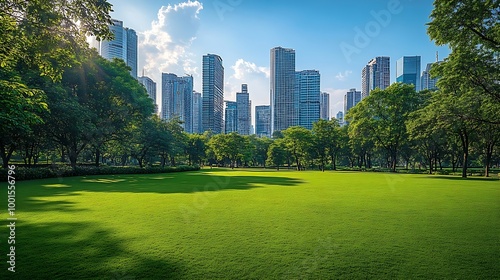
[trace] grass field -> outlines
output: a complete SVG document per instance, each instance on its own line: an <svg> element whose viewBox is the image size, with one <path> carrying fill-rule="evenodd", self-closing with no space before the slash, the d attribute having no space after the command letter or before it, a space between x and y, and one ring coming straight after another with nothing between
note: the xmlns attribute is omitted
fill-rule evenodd
<svg viewBox="0 0 500 280"><path fill-rule="evenodd" d="M151 175L92 176L17 182L16 273L7 272L7 231L4 225L1 232L1 263L0 279L262 279L400 278L404 279L425 278L491 279L500 277L500 181L476 178L465 180L455 177L344 172L316 172L205 169L197 172ZM0 220L6 226L6 190L2 186Z"/></svg>

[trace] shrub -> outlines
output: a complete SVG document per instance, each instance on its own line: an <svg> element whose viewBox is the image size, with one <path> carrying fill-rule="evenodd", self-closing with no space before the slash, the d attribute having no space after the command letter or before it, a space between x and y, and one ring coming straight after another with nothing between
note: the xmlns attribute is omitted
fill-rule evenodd
<svg viewBox="0 0 500 280"><path fill-rule="evenodd" d="M31 168L21 167L16 167L14 176L16 181L27 180L64 177L77 176L98 175L132 174L144 174L167 173L178 172L195 171L200 169L198 165L190 166L183 165L175 167L148 167L144 168L136 167L121 167L103 166L99 167L91 166L79 166L74 169L66 165L55 165L48 167L35 167ZM0 169L0 177L4 182L7 181L7 169Z"/></svg>

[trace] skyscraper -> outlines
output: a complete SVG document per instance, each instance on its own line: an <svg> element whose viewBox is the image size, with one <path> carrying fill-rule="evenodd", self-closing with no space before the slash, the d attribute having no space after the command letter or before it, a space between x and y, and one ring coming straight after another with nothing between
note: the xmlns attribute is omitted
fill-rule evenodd
<svg viewBox="0 0 500 280"><path fill-rule="evenodd" d="M193 133L202 133L202 97L201 93L194 91L193 92Z"/></svg>
<svg viewBox="0 0 500 280"><path fill-rule="evenodd" d="M270 138L271 136L271 115L270 106L268 105L262 105L260 106L256 106L255 109L255 134L259 137L266 137Z"/></svg>
<svg viewBox="0 0 500 280"><path fill-rule="evenodd" d="M404 56L397 61L396 70L396 82L399 82L407 84L414 84L416 92L420 91L421 84L420 80L421 56Z"/></svg>
<svg viewBox="0 0 500 280"><path fill-rule="evenodd" d="M193 121L193 77L191 76L178 77L177 75L169 73L162 73L162 119L166 120L177 117L183 122L182 126L186 132L191 133L193 132L192 119Z"/></svg>
<svg viewBox="0 0 500 280"><path fill-rule="evenodd" d="M114 39L110 41L105 40L99 43L94 40L94 41L91 45L98 48L98 51L101 56L111 61L114 58L118 58L124 60L128 66L132 68L131 71L131 75L135 78L137 78L137 60L138 42L136 33L133 29L125 28L123 26L123 22L119 20L112 19L113 24L109 26L110 30L114 35Z"/></svg>
<svg viewBox="0 0 500 280"><path fill-rule="evenodd" d="M153 101L155 105L155 113L159 112L158 111L158 108L156 104L156 83L150 78L146 76L142 76L138 78L138 80L139 82L144 85L149 96Z"/></svg>
<svg viewBox="0 0 500 280"><path fill-rule="evenodd" d="M284 130L288 127L298 125L298 115L299 109L297 92L295 89L295 50L287 48L277 47L270 50L270 86L271 132Z"/></svg>
<svg viewBox="0 0 500 280"><path fill-rule="evenodd" d="M330 100L329 96L330 97L329 93L325 92L322 92L320 98L320 118L324 120L329 120L330 118L330 105L329 107Z"/></svg>
<svg viewBox="0 0 500 280"><path fill-rule="evenodd" d="M295 86L297 93L299 97L299 125L308 129L312 129L312 125L320 119L320 75L319 71L315 70L304 70L296 72L296 81Z"/></svg>
<svg viewBox="0 0 500 280"><path fill-rule="evenodd" d="M234 132L238 132L238 126L237 128L238 120L238 115L237 102L231 101L225 101L226 105L225 112L225 127L224 131L226 135L227 134Z"/></svg>
<svg viewBox="0 0 500 280"><path fill-rule="evenodd" d="M216 134L222 133L223 128L224 100L223 87L224 89L224 69L222 63L222 59L220 56L213 54L208 54L203 56L202 82L203 94L203 108L202 117L203 131L211 131Z"/></svg>
<svg viewBox="0 0 500 280"><path fill-rule="evenodd" d="M378 88L382 90L386 88L390 85L390 57L375 57L369 61L367 65L362 69L362 88L361 90L362 94L362 98L366 98L372 90Z"/></svg>
<svg viewBox="0 0 500 280"><path fill-rule="evenodd" d="M344 117L346 113L347 114L349 110L361 101L361 92L356 90L355 88L349 90L344 97Z"/></svg>
<svg viewBox="0 0 500 280"><path fill-rule="evenodd" d="M421 81L421 85L420 89L423 90L433 90L437 89L437 85L436 85L438 78L431 78L430 71L434 64L435 63L428 63L425 70L422 72Z"/></svg>
<svg viewBox="0 0 500 280"><path fill-rule="evenodd" d="M251 101L249 100L249 96L247 84L242 84L242 88L240 92L236 94L237 110L237 130L240 135L250 135L251 117Z"/></svg>
<svg viewBox="0 0 500 280"><path fill-rule="evenodd" d="M130 68L131 66L131 74L134 78L138 78L137 77L138 68L137 70L138 59L138 38L136 33L134 29L124 28L124 31L126 35L126 46L127 50L126 55L126 63Z"/></svg>
<svg viewBox="0 0 500 280"><path fill-rule="evenodd" d="M341 111L340 111L336 114L336 118L338 121L340 126L343 126L344 124L344 113Z"/></svg>

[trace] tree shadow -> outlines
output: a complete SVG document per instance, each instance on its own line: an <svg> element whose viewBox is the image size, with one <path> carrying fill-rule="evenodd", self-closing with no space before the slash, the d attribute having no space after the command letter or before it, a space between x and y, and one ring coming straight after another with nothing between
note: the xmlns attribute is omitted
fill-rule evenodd
<svg viewBox="0 0 500 280"><path fill-rule="evenodd" d="M101 227L97 223L81 222L56 222L32 224L19 222L16 226L16 248L15 273L10 272L4 265L0 275L0 279L180 279L184 271L181 261L168 260L168 256L164 255L157 256L157 252L148 252L146 245L141 252L131 251L126 249L127 240L118 238L113 232ZM1 252L9 252L6 242L1 242Z"/></svg>
<svg viewBox="0 0 500 280"><path fill-rule="evenodd" d="M498 182L500 179L500 178L490 177L471 177L463 178L458 176L444 175L430 175L421 177L422 178L441 179L457 181L472 181L491 182Z"/></svg>
<svg viewBox="0 0 500 280"><path fill-rule="evenodd" d="M232 190L247 190L269 186L276 186L287 187L296 186L304 182L299 179L282 177L266 176L231 176L230 171L225 171L226 175L218 175L221 171L202 170L202 171L181 173L163 174L139 175L116 175L106 176L98 175L94 176L65 178L62 183L54 181L46 180L41 184L42 189L31 192L30 196L40 197L38 196L77 195L81 192L120 192L143 193L173 194L184 193L208 192Z"/></svg>

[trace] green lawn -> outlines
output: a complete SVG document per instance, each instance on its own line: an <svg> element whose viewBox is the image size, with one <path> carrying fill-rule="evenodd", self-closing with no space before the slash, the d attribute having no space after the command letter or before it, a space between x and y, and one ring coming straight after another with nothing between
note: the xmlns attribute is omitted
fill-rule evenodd
<svg viewBox="0 0 500 280"><path fill-rule="evenodd" d="M404 279L425 278L491 279L500 277L500 181L475 178L464 180L454 177L345 172L317 172L207 169L197 172L149 175L93 176L17 182L16 273L7 272L7 229L2 227L0 243L1 263L0 279L261 279L400 278ZM6 190L2 186L0 220L6 226Z"/></svg>

